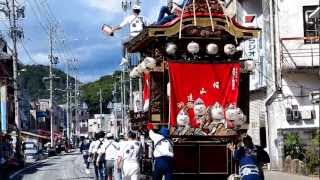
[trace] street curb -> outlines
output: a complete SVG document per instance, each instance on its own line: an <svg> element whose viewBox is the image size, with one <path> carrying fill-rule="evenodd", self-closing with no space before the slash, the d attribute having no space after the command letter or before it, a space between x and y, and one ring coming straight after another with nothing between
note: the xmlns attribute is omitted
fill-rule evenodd
<svg viewBox="0 0 320 180"><path fill-rule="evenodd" d="M9 176L9 180L10 179L16 178L14 177L16 176L23 172L24 171L29 169L35 166L40 164L41 163L46 162L49 158L42 160L38 162L34 163L31 165L22 169L21 169L18 171Z"/></svg>

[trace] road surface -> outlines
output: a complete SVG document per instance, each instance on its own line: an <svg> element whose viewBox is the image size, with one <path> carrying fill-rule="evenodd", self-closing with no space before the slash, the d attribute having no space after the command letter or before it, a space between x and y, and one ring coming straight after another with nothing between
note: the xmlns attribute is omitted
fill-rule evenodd
<svg viewBox="0 0 320 180"><path fill-rule="evenodd" d="M277 171L265 171L266 180L319 180L320 178L315 176L316 177L309 177L305 176L297 175L290 174Z"/></svg>
<svg viewBox="0 0 320 180"><path fill-rule="evenodd" d="M48 158L48 159L26 169L16 175L12 180L88 180L93 180L94 178L93 170L91 164L91 172L88 176L85 172L85 167L83 163L82 155L78 152L62 155ZM265 171L265 175L266 175L265 179L268 180L319 180L319 177L309 177L294 175L289 174L275 171Z"/></svg>
<svg viewBox="0 0 320 180"><path fill-rule="evenodd" d="M94 179L93 171L91 168L91 172L88 176L85 172L85 167L83 163L82 155L78 152L62 155L48 158L47 160L40 163L25 170L21 173L14 177L13 180L75 180L77 179L82 180L86 180L86 179L90 180Z"/></svg>

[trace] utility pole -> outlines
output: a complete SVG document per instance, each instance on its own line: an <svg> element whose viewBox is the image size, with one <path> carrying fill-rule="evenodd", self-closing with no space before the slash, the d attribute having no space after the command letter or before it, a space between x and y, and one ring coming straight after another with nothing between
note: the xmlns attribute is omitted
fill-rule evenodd
<svg viewBox="0 0 320 180"><path fill-rule="evenodd" d="M49 66L49 71L50 89L50 98L49 102L50 116L50 131L51 147L52 149L54 141L53 138L53 81L52 66L54 62L53 55L53 39L52 41L53 35L53 28L50 24L49 33L49 41L50 53L49 57L50 61Z"/></svg>
<svg viewBox="0 0 320 180"><path fill-rule="evenodd" d="M102 96L102 92L101 87L99 91L99 95L100 109L100 117L101 117L103 112L102 111L102 99L103 101Z"/></svg>
<svg viewBox="0 0 320 180"><path fill-rule="evenodd" d="M75 121L75 126L74 124L75 131L74 129L76 136L77 134L77 122L78 124L77 119L78 119L77 114L78 113L77 110L78 106L77 101L77 77L75 74L75 78L74 93L74 99L75 111L75 115L74 119Z"/></svg>
<svg viewBox="0 0 320 180"><path fill-rule="evenodd" d="M120 96L121 94L121 132L124 133L124 119L125 115L124 112L125 114L124 109L124 92L123 94L124 90L124 85L123 81L124 81L123 71L121 71L120 88L121 86L120 90L121 90Z"/></svg>
<svg viewBox="0 0 320 180"><path fill-rule="evenodd" d="M67 139L70 140L70 121L69 112L70 108L69 99L69 60L67 60L67 75L66 79L67 77L66 88L67 98L66 102L67 100L66 104L67 108L66 106L66 112L67 128Z"/></svg>
<svg viewBox="0 0 320 180"><path fill-rule="evenodd" d="M17 75L18 70L17 63L18 59L17 48L17 30L16 17L16 13L15 0L11 0L12 17L11 20L12 21L11 26L12 24L11 31L11 37L13 44L13 57L12 55L13 61L13 78L14 94L14 98L15 116L15 123L17 127L18 131L19 130L21 129L21 125L19 113L19 102L18 95L19 91L18 90L18 86L17 82L18 80ZM9 9L9 13L10 15L10 11Z"/></svg>
<svg viewBox="0 0 320 180"><path fill-rule="evenodd" d="M75 118L75 124L74 126L75 130L75 134L78 135L79 135L79 126L78 117L79 119L78 114L78 107L79 109L78 105L79 103L78 99L79 91L79 87L76 73L75 75L75 80L74 95L75 111L75 115L74 120ZM76 58L75 61L77 61Z"/></svg>
<svg viewBox="0 0 320 180"><path fill-rule="evenodd" d="M49 90L50 92L49 106L50 118L50 138L51 146L52 148L54 144L53 135L53 113L54 115L53 106L53 90L54 92L53 84L53 80L56 78L58 78L53 74L52 69L54 64L55 66L58 62L58 57L55 57L53 54L53 34L55 31L55 27L50 24L49 29L49 53L48 57L50 62L49 63L49 77L44 78L47 80L49 80L50 86Z"/></svg>

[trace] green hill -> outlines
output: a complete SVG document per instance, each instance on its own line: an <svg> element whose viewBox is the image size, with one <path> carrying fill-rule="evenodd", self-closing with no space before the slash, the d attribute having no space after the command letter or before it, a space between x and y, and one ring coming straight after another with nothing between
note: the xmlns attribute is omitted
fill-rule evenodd
<svg viewBox="0 0 320 180"><path fill-rule="evenodd" d="M88 104L90 114L99 113L100 108L99 107L99 93L101 87L102 92L102 96L103 102L102 100L103 109L103 113L108 113L107 111L107 107L108 103L112 101L113 95L112 96L113 84L116 80L114 77L120 73L116 71L113 75L107 75L102 77L98 80L97 81L82 85L81 87L82 95L82 100Z"/></svg>
<svg viewBox="0 0 320 180"><path fill-rule="evenodd" d="M42 65L27 65L22 67L20 67L26 70L20 73L19 88L25 90L28 94L32 102L38 99L49 99L49 81L44 79L44 77L48 77L49 73L49 67ZM112 100L112 96L113 84L115 80L115 75L119 75L121 73L116 71L113 75L107 75L102 77L96 81L81 85L80 88L81 100L87 104L89 109L90 114L99 113L99 93L100 87L102 91L103 103L103 113L107 113L107 107L108 103ZM53 84L54 88L65 90L66 88L66 74L62 71L58 69L53 68L53 74L59 78L55 80ZM62 104L66 103L66 93L61 91L54 91L54 99L58 104ZM74 82L74 78L70 76L70 87L73 88Z"/></svg>
<svg viewBox="0 0 320 180"><path fill-rule="evenodd" d="M26 65L21 68L25 69L20 75L19 84L19 88L25 90L26 90L29 96L31 101L33 101L39 99L45 99L49 98L49 80L44 80L44 78L49 76L49 66L39 65ZM55 79L53 82L53 87L58 89L62 89L62 90L66 89L66 74L62 71L58 69L54 68L53 69L53 74L59 78ZM66 102L66 93L61 91L55 91L54 94L54 99L58 104L62 104ZM70 76L70 82L74 83L74 78Z"/></svg>

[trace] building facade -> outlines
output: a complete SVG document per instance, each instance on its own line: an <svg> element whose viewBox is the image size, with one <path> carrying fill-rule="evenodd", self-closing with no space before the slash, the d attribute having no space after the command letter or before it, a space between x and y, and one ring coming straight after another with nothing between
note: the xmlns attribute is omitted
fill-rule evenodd
<svg viewBox="0 0 320 180"><path fill-rule="evenodd" d="M30 112L31 116L30 122L38 129L47 130L45 131L50 131L50 116L49 99L40 99L36 102L33 102L32 108ZM61 133L64 127L64 123L66 120L66 114L65 110L61 107L53 103L52 114L53 112L53 131L56 132Z"/></svg>
<svg viewBox="0 0 320 180"><path fill-rule="evenodd" d="M304 144L308 145L312 136L319 127L319 103L315 103L310 99L310 95L320 91L319 56L319 32L320 27L319 20L319 0L272 0L270 1L263 1L263 8L267 9L265 17L264 31L267 31L266 37L264 41L265 47L265 54L268 54L267 61L267 98L265 102L267 115L266 116L266 126L267 148L270 155L271 161L270 165L271 169L281 170L283 166L283 161L285 157L284 150L284 140L287 134L291 132L297 133Z"/></svg>
<svg viewBox="0 0 320 180"><path fill-rule="evenodd" d="M13 90L13 73L12 60L11 56L7 53L7 47L6 42L0 35L0 128L0 135L1 133L5 134L9 132L14 129L14 109Z"/></svg>
<svg viewBox="0 0 320 180"><path fill-rule="evenodd" d="M266 74L267 70L267 60L265 54L265 25L264 21L265 19L263 5L262 1L248 0L230 0L225 3L230 5L229 10L233 9L237 21L246 26L259 27L261 30L258 37L254 38L244 41L241 45L243 52L242 59L250 59L254 60L256 68L250 75L250 88L249 111L249 117L248 134L252 136L254 144L259 145L265 146L266 137L265 136L265 106L264 102L266 98L266 92L267 78Z"/></svg>

